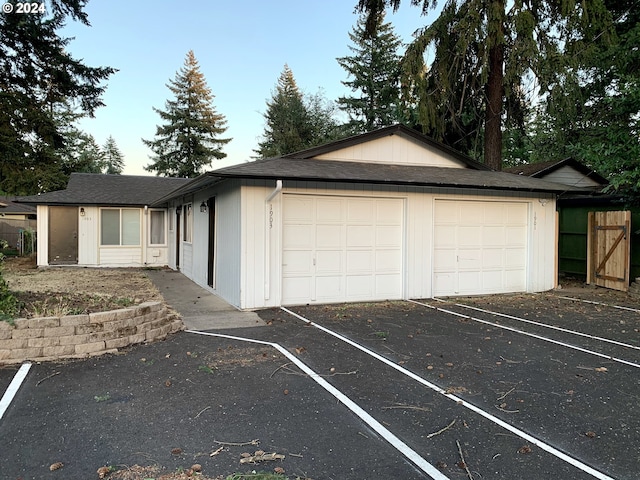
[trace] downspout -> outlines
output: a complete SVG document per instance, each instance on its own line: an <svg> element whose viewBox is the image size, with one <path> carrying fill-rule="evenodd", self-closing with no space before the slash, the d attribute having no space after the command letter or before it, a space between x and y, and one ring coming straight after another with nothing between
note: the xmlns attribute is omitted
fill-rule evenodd
<svg viewBox="0 0 640 480"><path fill-rule="evenodd" d="M270 295L270 269L271 241L270 241L273 222L273 206L271 202L278 194L282 190L283 184L282 180L277 180L275 189L271 193L266 199L265 206L266 213L265 230L265 264L264 277L265 281L264 286L264 299L269 301Z"/></svg>
<svg viewBox="0 0 640 480"><path fill-rule="evenodd" d="M144 211L142 225L142 263L145 267L147 264L147 233L149 225L148 224L148 207L146 204L144 207Z"/></svg>

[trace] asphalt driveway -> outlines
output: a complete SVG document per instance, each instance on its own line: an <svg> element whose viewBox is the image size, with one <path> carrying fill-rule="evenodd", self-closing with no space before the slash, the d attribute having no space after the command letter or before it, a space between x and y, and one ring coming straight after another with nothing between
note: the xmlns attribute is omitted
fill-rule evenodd
<svg viewBox="0 0 640 480"><path fill-rule="evenodd" d="M169 471L199 463L210 476L282 467L291 478L352 479L429 478L428 474L388 439L395 438L446 478L531 479L636 478L640 455L640 352L639 345L640 313L632 302L627 310L563 299L558 294L459 299L452 303L426 301L304 307L259 311L265 326L209 331L215 335L229 335L279 344L293 360L272 346L230 338L182 332L163 342L137 347L119 355L80 361L34 365L0 424L0 479L97 478L96 470L102 466L161 465ZM363 410L363 414L354 413L292 361L300 361ZM285 455L285 459L258 465L240 465L241 454L259 450ZM18 367L0 369L0 391L4 391ZM470 306L506 314L509 318L466 308ZM325 331L308 324L292 313L326 327ZM383 428L376 430L365 419L368 414ZM48 466L61 461L65 467L52 473ZM257 440L258 445L230 445ZM590 336L575 335L575 329Z"/></svg>

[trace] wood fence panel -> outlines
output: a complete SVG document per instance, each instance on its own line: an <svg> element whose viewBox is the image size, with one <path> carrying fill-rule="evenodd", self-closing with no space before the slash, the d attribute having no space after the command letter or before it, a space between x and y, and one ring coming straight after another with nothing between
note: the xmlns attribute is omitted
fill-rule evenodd
<svg viewBox="0 0 640 480"><path fill-rule="evenodd" d="M627 291L629 287L631 230L631 211L608 211L606 212L589 212L588 262L587 281L606 288Z"/></svg>

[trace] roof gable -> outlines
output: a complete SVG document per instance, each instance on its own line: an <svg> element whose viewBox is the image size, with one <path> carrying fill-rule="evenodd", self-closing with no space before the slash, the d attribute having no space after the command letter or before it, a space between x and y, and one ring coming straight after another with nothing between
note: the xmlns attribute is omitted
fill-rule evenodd
<svg viewBox="0 0 640 480"><path fill-rule="evenodd" d="M396 165L431 166L449 168L468 168L480 170L491 170L488 167L453 149L403 125L394 125L376 130L284 156L285 158L311 159Z"/></svg>
<svg viewBox="0 0 640 480"><path fill-rule="evenodd" d="M567 158L560 161L554 161L534 163L506 169L504 170L510 173L519 174L580 188L597 189L601 188L607 185L608 181L593 170L573 158Z"/></svg>

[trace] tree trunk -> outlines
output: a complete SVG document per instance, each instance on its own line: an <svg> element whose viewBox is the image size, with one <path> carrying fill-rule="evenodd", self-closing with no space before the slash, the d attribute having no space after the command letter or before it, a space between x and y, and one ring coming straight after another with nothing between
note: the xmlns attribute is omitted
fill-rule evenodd
<svg viewBox="0 0 640 480"><path fill-rule="evenodd" d="M503 109L504 88L503 83L504 74L503 70L504 56L504 17L505 5L504 0L491 0L489 9L490 15L488 28L489 64L488 78L486 89L487 104L485 115L484 156L484 163L495 170L502 170L502 139L501 120Z"/></svg>

